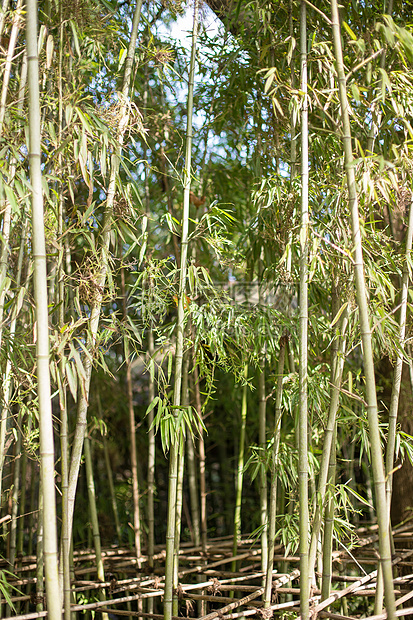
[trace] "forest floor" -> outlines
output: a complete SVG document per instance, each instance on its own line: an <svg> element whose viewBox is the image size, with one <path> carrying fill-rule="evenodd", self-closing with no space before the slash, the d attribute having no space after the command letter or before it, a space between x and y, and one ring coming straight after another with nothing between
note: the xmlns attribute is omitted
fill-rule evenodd
<svg viewBox="0 0 413 620"><path fill-rule="evenodd" d="M256 539L244 538L239 542L237 556L233 556L231 538L210 539L204 554L199 547L183 544L180 553L179 585L176 590L178 615L182 620L195 617L204 620L226 620L255 616L265 619L271 617L271 612L264 609L260 599L263 594L260 549ZM72 617L94 618L97 611L113 620L123 617L163 618L163 587L165 550L157 547L153 570L149 569L145 555L138 560L130 549L110 547L103 551L106 583L97 582L94 550L76 551L73 556L72 589L73 594ZM377 528L360 528L350 550L344 546L333 553L332 595L322 602L320 590L313 589L310 603L311 617L319 616L336 620L349 620L363 617L376 620L386 619L386 614L371 616L377 584ZM285 555L282 546L278 545L275 551L271 610L274 616L299 618L299 556ZM28 620L47 616L47 611L38 611L43 602L36 593L36 556L20 558L14 571L18 578L8 581L11 600L16 610L13 614L3 598L2 618L9 617L18 620ZM394 552L393 558L396 605L400 616L413 615L413 609L407 605L413 598L413 522L393 529ZM22 593L18 596L13 596L17 591Z"/></svg>

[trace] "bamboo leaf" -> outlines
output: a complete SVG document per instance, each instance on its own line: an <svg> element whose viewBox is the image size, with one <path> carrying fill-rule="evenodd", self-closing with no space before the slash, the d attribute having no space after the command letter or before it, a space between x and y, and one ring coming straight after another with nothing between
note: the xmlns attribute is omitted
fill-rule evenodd
<svg viewBox="0 0 413 620"><path fill-rule="evenodd" d="M79 58L81 57L81 52L79 44L78 35L77 36L76 26L73 20L69 20L69 24L70 24L73 36L74 45Z"/></svg>
<svg viewBox="0 0 413 620"><path fill-rule="evenodd" d="M74 373L70 363L67 363L65 367L66 376L68 381L69 388L72 396L75 402L77 402L77 384L76 373Z"/></svg>
<svg viewBox="0 0 413 620"><path fill-rule="evenodd" d="M349 302L345 302L341 307L337 313L333 320L330 324L330 328L332 328L339 320L342 314L349 304Z"/></svg>

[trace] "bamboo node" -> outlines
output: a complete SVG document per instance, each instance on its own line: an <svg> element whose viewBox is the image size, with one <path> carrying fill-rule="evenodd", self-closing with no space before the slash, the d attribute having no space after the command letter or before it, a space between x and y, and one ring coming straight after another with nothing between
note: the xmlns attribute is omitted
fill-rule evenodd
<svg viewBox="0 0 413 620"><path fill-rule="evenodd" d="M112 575L109 575L110 587L110 592L111 592L116 588L117 582L117 578L114 574L110 574Z"/></svg>
<svg viewBox="0 0 413 620"><path fill-rule="evenodd" d="M37 592L32 592L30 596L30 602L32 605L36 605L41 604L45 605L46 601L46 600L45 596L39 596L35 593Z"/></svg>
<svg viewBox="0 0 413 620"><path fill-rule="evenodd" d="M208 587L208 593L212 594L213 596L218 595L216 594L222 595L220 591L221 587L221 584L218 579L214 577L212 580L212 584Z"/></svg>
<svg viewBox="0 0 413 620"><path fill-rule="evenodd" d="M176 589L174 589L174 593L178 598L178 600L182 600L184 597L184 591L182 585L183 584L178 583L178 585Z"/></svg>
<svg viewBox="0 0 413 620"><path fill-rule="evenodd" d="M273 616L273 610L270 608L255 608L256 610L256 615L257 615L264 620L270 620Z"/></svg>

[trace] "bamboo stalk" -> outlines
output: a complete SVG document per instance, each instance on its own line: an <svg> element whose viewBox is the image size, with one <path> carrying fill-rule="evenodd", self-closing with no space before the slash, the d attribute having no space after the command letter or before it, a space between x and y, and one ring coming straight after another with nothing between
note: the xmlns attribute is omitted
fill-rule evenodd
<svg viewBox="0 0 413 620"><path fill-rule="evenodd" d="M3 128L6 110L6 104L9 82L11 74L15 48L23 19L23 0L18 0L16 7L13 14L13 19L12 26L6 59L4 67L2 79L3 79L0 100L0 138L3 136Z"/></svg>
<svg viewBox="0 0 413 620"><path fill-rule="evenodd" d="M323 601L328 598L330 594L332 570L333 550L334 516L335 506L334 495L330 493L325 510L324 525L323 552L323 566L321 592L321 597ZM335 428L330 454L328 476L329 483L332 490L335 485L336 459L336 437L337 431Z"/></svg>
<svg viewBox="0 0 413 620"><path fill-rule="evenodd" d="M206 499L207 495L206 488L206 465L205 444L203 428L199 424L199 438L198 442L199 464L200 499L201 539L201 545L203 553L207 554L207 512ZM194 377L195 406L197 411L198 418L202 418L202 406L199 382L198 367L196 363L194 363L193 373Z"/></svg>
<svg viewBox="0 0 413 620"><path fill-rule="evenodd" d="M193 19L192 40L188 85L187 106L187 120L185 150L185 165L183 175L184 198L182 220L181 253L179 281L178 308L176 328L175 363L173 401L175 420L177 415L177 409L181 404L182 372L184 345L184 303L186 287L187 269L190 194L191 180L192 136L193 97L195 73L195 65L198 30L198 22L199 0L195 0ZM175 440L170 447L169 468L168 503L166 542L164 612L164 620L171 620L172 616L173 590L173 570L175 547L175 528L177 493L178 456L181 437L177 432Z"/></svg>
<svg viewBox="0 0 413 620"><path fill-rule="evenodd" d="M343 129L343 142L351 221L355 278L356 282L356 297L359 310L366 388L366 395L368 419L371 447L371 459L376 496L377 514L379 529L379 542L380 562L382 567L387 611L391 620L394 616L395 610L395 602L393 590L393 580L391 564L391 552L386 501L384 469L379 427L371 333L365 280L364 275L364 266L355 173L351 139L351 133L344 67L343 62L339 16L337 0L332 0L331 4L333 28L333 38L338 79L340 104Z"/></svg>
<svg viewBox="0 0 413 620"><path fill-rule="evenodd" d="M61 619L61 608L58 577L56 511L54 479L54 453L49 364L49 349L47 283L41 162L40 121L39 82L37 40L37 0L26 0L26 44L28 64L29 119L29 147L30 179L32 191L32 241L34 265L34 290L36 313L37 334L36 351L39 411L40 451L43 504L43 534L47 608L51 620Z"/></svg>
<svg viewBox="0 0 413 620"><path fill-rule="evenodd" d="M274 428L273 440L270 495L269 518L269 536L268 557L265 584L265 590L263 599L265 609L271 606L272 578L274 562L274 556L276 525L277 491L278 478L276 474L276 470L278 462L278 456L281 432L282 409L283 377L284 373L285 351L288 337L282 336L280 340L280 348L277 373L277 379Z"/></svg>
<svg viewBox="0 0 413 620"><path fill-rule="evenodd" d="M242 388L241 422L239 442L238 463L237 467L236 488L236 496L234 516L234 528L232 552L235 557L237 555L238 545L241 535L241 513L244 464L245 437L247 413L247 389L248 387L246 381L248 377L248 364L245 364L244 369L244 378L245 382ZM236 562L232 566L232 570L236 571Z"/></svg>
<svg viewBox="0 0 413 620"><path fill-rule="evenodd" d="M88 495L94 546L95 550L97 576L99 581L104 582L105 578L103 560L101 550L101 543L98 519L96 501L96 497L92 461L89 438L86 435L84 442L84 451L86 468L86 472ZM101 600L105 600L105 593L103 589L99 592ZM104 620L108 620L107 614L103 614Z"/></svg>
<svg viewBox="0 0 413 620"><path fill-rule="evenodd" d="M259 473L260 505L261 545L261 569L264 574L267 572L268 552L268 495L267 472L264 456L266 453L267 444L266 437L266 403L267 405L265 380L266 375L265 370L266 363L265 346L263 346L259 356L258 383L258 410L259 432L258 442L263 458ZM259 275L259 304L261 308L264 303L262 287L263 261L262 262L263 251L262 249L258 267ZM258 136L258 154L261 151L259 142L261 135L259 131Z"/></svg>
<svg viewBox="0 0 413 620"><path fill-rule="evenodd" d="M116 188L116 181L119 169L125 133L129 122L129 115L128 98L133 59L135 54L138 27L140 19L142 0L137 0L133 18L130 38L126 60L122 87L117 136L117 149L112 155L109 185L105 203L103 227L101 233L100 266L96 284L97 300L91 305L87 348L90 352L94 347L98 330L104 289L109 268L108 263L108 257L111 234L111 226ZM88 400L92 370L92 360L86 355L84 362L85 375L84 382L84 388L79 395L76 428L73 443L69 475L68 498L68 530L70 536L72 531L75 498L87 421Z"/></svg>
<svg viewBox="0 0 413 620"><path fill-rule="evenodd" d="M115 522L115 528L118 539L118 544L122 543L121 531L117 504L115 490L113 480L113 476L112 469L109 452L108 444L106 436L103 436L103 443L105 464L106 472L109 488L110 495L113 514Z"/></svg>
<svg viewBox="0 0 413 620"><path fill-rule="evenodd" d="M301 90L303 94L301 108L301 216L300 239L301 252L300 257L300 323L299 354L300 358L299 369L299 471L299 516L300 580L300 609L303 620L308 620L309 614L309 546L308 542L309 520L308 495L308 412L307 408L308 372L307 366L308 344L308 225L309 221L308 206L308 120L307 87L307 49L306 8L305 1L301 0L300 17L300 52Z"/></svg>
<svg viewBox="0 0 413 620"><path fill-rule="evenodd" d="M397 355L394 371L389 413L389 423L386 452L385 470L386 476L386 492L388 513L390 518L390 511L392 491L394 460L396 436L397 419L404 357L401 351ZM403 270L401 286L401 292L398 341L402 348L405 342L406 324L407 307L409 283L409 276L408 261L410 257L412 249L413 229L413 202L411 202L409 211L408 226L406 236L405 259L403 266Z"/></svg>
<svg viewBox="0 0 413 620"><path fill-rule="evenodd" d="M9 0L3 0L2 5L0 9L0 37L3 33L3 31L5 20L5 19L9 4Z"/></svg>
<svg viewBox="0 0 413 620"><path fill-rule="evenodd" d="M10 528L10 546L9 561L13 572L14 568L16 553L17 529L17 518L19 506L20 486L20 473L21 463L22 441L22 434L21 430L22 418L22 413L20 412L16 430L18 435L15 450L14 475L13 483L11 523Z"/></svg>
<svg viewBox="0 0 413 620"><path fill-rule="evenodd" d="M38 493L38 515L37 530L36 553L36 611L43 611L44 591L44 540L43 501L42 482L40 478Z"/></svg>
<svg viewBox="0 0 413 620"><path fill-rule="evenodd" d="M335 435L336 419L339 406L340 390L345 357L346 339L346 333L348 322L348 305L342 312L339 329L339 336L335 338L337 339L338 349L335 354L332 365L332 371L331 394L327 424L325 429L323 447L317 490L317 504L313 522L309 558L309 567L310 579L313 579L316 561L317 547L321 529L321 524L326 494L331 451L334 450L333 443L333 439Z"/></svg>
<svg viewBox="0 0 413 620"><path fill-rule="evenodd" d="M138 464L136 444L136 426L133 402L133 389L132 382L131 363L128 344L126 339L124 339L124 354L126 369L126 374L129 422L130 446L130 453L132 476L133 504L134 508L134 533L135 549L138 565L140 565L141 551L141 537L140 508L139 504L140 498L138 476ZM121 270L121 290L123 310L123 316L125 323L127 320L127 302L125 284L125 273L123 267Z"/></svg>
<svg viewBox="0 0 413 620"><path fill-rule="evenodd" d="M192 435L188 435L186 448L187 448L188 478L188 482L190 498L191 513L193 530L193 542L195 546L200 546L201 542L200 533L200 523L199 508L197 482L194 443Z"/></svg>

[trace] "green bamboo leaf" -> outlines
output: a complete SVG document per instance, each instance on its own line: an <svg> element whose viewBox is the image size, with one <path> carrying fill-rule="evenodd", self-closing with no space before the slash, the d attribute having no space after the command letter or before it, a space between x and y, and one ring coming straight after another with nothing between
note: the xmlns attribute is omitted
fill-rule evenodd
<svg viewBox="0 0 413 620"><path fill-rule="evenodd" d="M159 402L161 400L159 396L156 396L152 401L148 407L145 413L145 416L152 411Z"/></svg>
<svg viewBox="0 0 413 620"><path fill-rule="evenodd" d="M74 373L70 363L71 362L67 363L65 367L65 371L70 391L75 402L77 402L77 384L76 373Z"/></svg>
<svg viewBox="0 0 413 620"><path fill-rule="evenodd" d="M353 489L348 485L343 485L343 486L347 492L351 494L363 504L371 508L373 508L373 507L369 502Z"/></svg>
<svg viewBox="0 0 413 620"><path fill-rule="evenodd" d="M76 26L73 20L69 20L69 23L71 27L73 36L73 39L76 51L80 59L81 55L81 52L79 44L78 35L77 36Z"/></svg>
<svg viewBox="0 0 413 620"><path fill-rule="evenodd" d="M337 313L333 320L330 324L330 328L332 328L339 320L342 314L349 304L349 302L345 302L341 307Z"/></svg>
<svg viewBox="0 0 413 620"><path fill-rule="evenodd" d="M86 377L86 372L85 370L79 354L78 352L72 343L70 343L69 346L70 351L70 355L74 358L75 364L79 378L85 379Z"/></svg>
<svg viewBox="0 0 413 620"><path fill-rule="evenodd" d="M353 41L357 41L357 37L356 35L350 27L344 20L342 23L345 29Z"/></svg>

